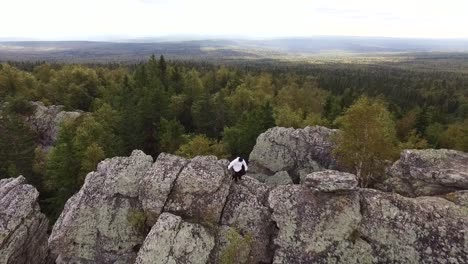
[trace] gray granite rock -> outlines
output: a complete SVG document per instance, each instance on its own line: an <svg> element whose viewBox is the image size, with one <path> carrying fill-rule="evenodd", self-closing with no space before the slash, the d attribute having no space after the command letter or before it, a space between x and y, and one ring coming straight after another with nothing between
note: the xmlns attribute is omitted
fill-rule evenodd
<svg viewBox="0 0 468 264"><path fill-rule="evenodd" d="M273 263L468 263L468 212L465 208L440 197L407 198L399 195L368 189L359 189L353 192L344 192L334 193L316 192L303 185L280 186L270 192L269 202L273 212L272 217L279 229L278 234L274 241L276 249Z"/></svg>
<svg viewBox="0 0 468 264"><path fill-rule="evenodd" d="M298 129L278 127L271 128L259 136L249 158L249 170L254 173L262 173L271 175L280 171L288 171L295 182L299 183L299 171L305 169L309 170L310 172L322 170L325 168L336 168L336 161L332 154L333 144L331 138L338 131L336 130L318 126L308 127L302 129Z"/></svg>
<svg viewBox="0 0 468 264"><path fill-rule="evenodd" d="M152 164L152 158L140 151L134 151L130 157L117 157L100 162L96 172L89 173L81 190L68 200L61 215L55 224L49 239L49 247L58 264L59 263L134 263L139 247L143 242L146 234L144 225L146 217L141 204L138 198L140 182Z"/></svg>
<svg viewBox="0 0 468 264"><path fill-rule="evenodd" d="M226 240L226 232L231 236L230 240L237 238L248 244L247 261L243 263L271 263L273 255L273 250L270 243L276 230L271 217L271 213L266 203L266 198L270 189L267 185L256 182L246 177L245 179L237 184L232 185L223 213L221 221L221 225L231 228L225 232L218 233L217 243L225 244ZM225 248L221 247L220 252L217 253L219 260L222 256Z"/></svg>
<svg viewBox="0 0 468 264"><path fill-rule="evenodd" d="M54 105L50 106L46 106L41 102L31 102L34 108L33 114L26 119L26 123L38 134L39 138L39 142L41 146L45 149L47 149L53 145L57 139L60 126L63 121L70 120L74 120L79 117L84 113L80 111L64 111L62 106L58 106Z"/></svg>
<svg viewBox="0 0 468 264"><path fill-rule="evenodd" d="M0 263L5 264L17 264L36 263L41 264L46 263L48 250L47 243L47 237L48 221L44 214L41 213L38 201L39 193L33 186L26 184L26 179L22 176L0 180Z"/></svg>
<svg viewBox="0 0 468 264"><path fill-rule="evenodd" d="M308 175L305 180L304 185L319 191L328 192L342 191L346 191L355 190L358 185L357 177L353 174L331 170L324 170L326 171L315 172Z"/></svg>
<svg viewBox="0 0 468 264"><path fill-rule="evenodd" d="M389 178L385 183L390 191L394 191L406 196L414 197L418 196L437 195L449 193L454 191L468 189L468 153L453 150L439 149L426 149L422 150L405 150L402 152L399 160L395 162L389 170Z"/></svg>
<svg viewBox="0 0 468 264"><path fill-rule="evenodd" d="M284 171L281 171L276 173L272 176L268 176L270 177L266 178L265 183L272 186L282 185L293 184L293 182L288 172Z"/></svg>
<svg viewBox="0 0 468 264"><path fill-rule="evenodd" d="M173 215L169 213L162 213L146 238L139 252L135 264L151 264L155 263L162 264L187 264L191 263L195 264L207 263L211 251L215 244L213 236L202 226L198 224L190 223L183 221L181 217Z"/></svg>
<svg viewBox="0 0 468 264"><path fill-rule="evenodd" d="M230 184L232 180L229 172L227 171L228 161L224 160L219 160L214 156L200 156L192 159L185 166L179 174L172 190L164 207L164 211L178 215L195 222L214 226L219 222L224 205L229 192Z"/></svg>
<svg viewBox="0 0 468 264"><path fill-rule="evenodd" d="M150 227L154 224L161 213L169 195L179 174L189 161L183 158L174 155L162 153L159 156L156 161L146 173L140 184L139 196L145 213L147 218L147 223Z"/></svg>

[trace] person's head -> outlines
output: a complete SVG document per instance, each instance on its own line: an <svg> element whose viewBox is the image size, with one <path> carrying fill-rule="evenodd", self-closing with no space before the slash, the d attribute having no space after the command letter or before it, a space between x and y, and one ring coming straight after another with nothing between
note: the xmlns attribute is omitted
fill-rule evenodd
<svg viewBox="0 0 468 264"><path fill-rule="evenodd" d="M243 158L242 157L238 157L238 161L241 162L243 162Z"/></svg>

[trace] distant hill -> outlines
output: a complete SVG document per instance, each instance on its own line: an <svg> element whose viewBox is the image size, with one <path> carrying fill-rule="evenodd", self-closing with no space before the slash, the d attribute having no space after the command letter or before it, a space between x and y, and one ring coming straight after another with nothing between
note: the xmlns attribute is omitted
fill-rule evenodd
<svg viewBox="0 0 468 264"><path fill-rule="evenodd" d="M292 38L253 40L245 39L216 39L175 41L170 38L153 38L124 40L112 42L66 41L0 41L0 61L19 60L45 60L63 62L100 62L113 61L128 62L145 60L151 54L162 54L171 59L200 59L209 60L244 59L281 58L285 56L315 56L325 54L359 54L363 55L377 53L436 52L468 52L468 40L446 39L411 39L368 37L312 37L310 38Z"/></svg>

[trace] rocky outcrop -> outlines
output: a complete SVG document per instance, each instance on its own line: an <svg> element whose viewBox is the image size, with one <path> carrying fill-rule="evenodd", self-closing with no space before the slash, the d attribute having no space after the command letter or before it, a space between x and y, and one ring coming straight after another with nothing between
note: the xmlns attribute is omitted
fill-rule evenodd
<svg viewBox="0 0 468 264"><path fill-rule="evenodd" d="M140 185L139 196L145 213L148 226L152 226L155 223L162 211L169 195L174 185L175 180L181 171L187 164L188 160L173 155L162 153L151 167L146 173Z"/></svg>
<svg viewBox="0 0 468 264"><path fill-rule="evenodd" d="M342 172L331 170L324 170L326 171L315 172L308 175L305 179L305 186L321 191L325 192L348 191L357 189L358 182L356 177L354 174Z"/></svg>
<svg viewBox="0 0 468 264"><path fill-rule="evenodd" d="M47 238L48 220L40 211L38 200L39 193L34 187L25 183L26 179L20 175L18 178L0 179L0 263L11 264L46 263L47 253Z"/></svg>
<svg viewBox="0 0 468 264"><path fill-rule="evenodd" d="M399 160L395 162L389 170L389 178L386 182L388 190L397 192L403 195L411 197L429 195L437 195L444 194L459 190L468 189L468 154L460 151L441 149L427 149L423 150L405 150L402 152Z"/></svg>
<svg viewBox="0 0 468 264"><path fill-rule="evenodd" d="M162 213L146 238L136 260L135 264L151 264L156 263L160 264L173 263L207 263L211 251L215 244L213 236L201 225L183 221L181 217L173 215L169 213Z"/></svg>
<svg viewBox="0 0 468 264"><path fill-rule="evenodd" d="M358 188L355 176L347 173L327 170L308 174L302 185L271 185L257 181L247 175L235 184L227 170L228 161L209 156L197 157L190 160L168 154L161 154L153 164L152 158L139 151L134 151L130 157L118 157L101 162L96 171L89 174L82 189L68 201L49 238L50 249L58 263L293 263L468 263L468 218L466 191L459 191L435 197L408 198L398 194Z"/></svg>
<svg viewBox="0 0 468 264"><path fill-rule="evenodd" d="M33 114L26 119L26 123L38 134L39 138L39 143L45 150L52 146L57 139L60 126L63 121L68 120L74 120L83 114L79 111L74 111L68 112L63 110L63 106L59 106L53 105L47 107L41 102L31 102L34 108Z"/></svg>
<svg viewBox="0 0 468 264"><path fill-rule="evenodd" d="M403 197L397 194L384 193L374 190L361 190L362 201L361 210L363 220L356 236L368 243L372 249L369 253L373 256L374 262L383 263L468 263L468 211L464 208L456 205L442 198L436 197L422 197L414 199Z"/></svg>
<svg viewBox="0 0 468 264"><path fill-rule="evenodd" d="M327 262L330 255L337 255L334 251L334 247L343 247L348 243L348 239L358 227L361 220L359 194L356 192L338 194L315 192L305 186L297 185L285 185L272 190L269 197L269 201L270 205L273 210L272 218L276 222L279 232L274 241L276 249L273 263L333 263Z"/></svg>
<svg viewBox="0 0 468 264"><path fill-rule="evenodd" d="M164 211L179 215L196 222L211 225L215 225L219 222L226 199L229 193L229 188L231 180L227 170L228 160L219 160L214 156L200 156L192 159L180 172L172 190L164 207Z"/></svg>
<svg viewBox="0 0 468 264"><path fill-rule="evenodd" d="M145 216L143 208L138 198L140 183L146 172L152 165L152 158L140 151L134 151L130 157L117 157L100 162L96 171L87 175L85 182L80 191L68 200L61 215L55 224L49 239L49 246L51 251L56 259L57 263L134 263L138 250L145 238Z"/></svg>
<svg viewBox="0 0 468 264"><path fill-rule="evenodd" d="M262 184L246 176L242 181L237 184L232 185L222 217L221 222L222 227L217 239L217 243L220 248L216 253L217 264L226 255L230 244L236 243L245 244L242 248L246 248L247 254L244 256L247 261L241 263L271 263L273 250L270 243L273 236L276 231L276 228L272 220L270 210L267 204L267 197L270 189L266 185Z"/></svg>
<svg viewBox="0 0 468 264"><path fill-rule="evenodd" d="M169 154L161 154L154 164L151 157L140 151L134 151L130 157L118 157L102 161L95 172L88 174L81 190L67 201L64 210L54 226L48 245L57 263L133 263L151 227L158 224L162 213L169 212L180 218L179 224L172 232L178 234L187 228L195 235L192 239L197 240L196 235L200 228L209 231L213 241L229 191L231 179L227 169L227 160L218 160L215 156L199 157L188 160ZM146 238L145 247L150 251L156 244ZM177 241L170 252L174 253L181 244ZM185 244L187 252L195 249L189 244ZM146 257L142 255L140 261L144 261ZM187 224L196 223L198 227ZM164 226L166 221L159 223ZM180 240L187 239L184 235ZM158 234L152 234L155 238Z"/></svg>
<svg viewBox="0 0 468 264"><path fill-rule="evenodd" d="M280 171L271 176L267 177L266 176L265 182L266 184L274 186L281 185L293 184L293 182L288 172L284 171Z"/></svg>
<svg viewBox="0 0 468 264"><path fill-rule="evenodd" d="M336 167L336 161L332 155L333 144L330 138L338 131L336 130L318 126L308 127L302 129L298 129L278 127L271 128L259 136L249 158L249 171L271 175L277 172L282 171L288 171L296 183L299 183L299 178L300 172L308 174L308 173L321 170L328 168L332 169Z"/></svg>
<svg viewBox="0 0 468 264"><path fill-rule="evenodd" d="M406 198L396 194L384 193L376 190L364 189L342 193L329 193L313 191L305 186L281 186L271 191L269 199L273 212L272 216L280 230L274 242L277 247L273 263L468 263L468 213L465 208L438 197Z"/></svg>

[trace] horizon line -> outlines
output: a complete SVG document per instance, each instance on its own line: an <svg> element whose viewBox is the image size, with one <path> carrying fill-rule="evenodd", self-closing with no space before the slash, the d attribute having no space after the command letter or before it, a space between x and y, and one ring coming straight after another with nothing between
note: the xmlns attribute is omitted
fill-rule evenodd
<svg viewBox="0 0 468 264"><path fill-rule="evenodd" d="M198 34L175 34L173 35L149 36L132 37L130 36L102 36L104 37L95 36L88 38L40 38L18 37L0 37L0 42L108 42L113 43L117 42L148 41L148 43L155 42L178 42L200 40L270 40L293 39L333 38L343 38L392 39L423 40L449 40L468 41L468 37L412 37L390 36L382 36L374 35L376 36L353 35L317 35L299 36L301 35L285 36L257 37L238 35L218 35L214 34L210 35ZM172 39L180 38L180 40L169 40Z"/></svg>

